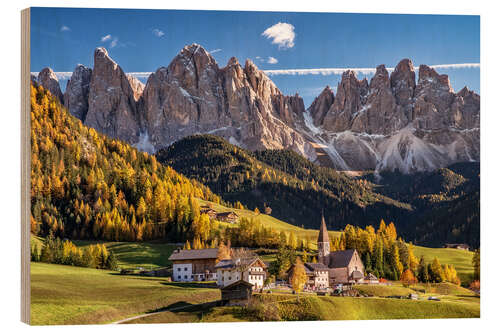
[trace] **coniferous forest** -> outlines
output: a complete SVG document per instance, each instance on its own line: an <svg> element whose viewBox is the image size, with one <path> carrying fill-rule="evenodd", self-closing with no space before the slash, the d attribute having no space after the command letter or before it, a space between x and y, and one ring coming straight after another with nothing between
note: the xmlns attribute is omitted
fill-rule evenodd
<svg viewBox="0 0 500 333"><path fill-rule="evenodd" d="M178 173L171 168L157 162L155 156L143 153L120 141L110 139L85 126L77 119L71 116L48 91L41 86L31 85L31 92L31 224L32 233L43 236L52 235L59 238L134 241L157 239L183 240L191 234L191 225L195 219L200 219L199 206L194 198L200 198L220 203L220 197L214 194L205 186Z"/></svg>
<svg viewBox="0 0 500 333"><path fill-rule="evenodd" d="M406 175L395 172L378 175L367 173L357 177L351 177L330 168L317 166L295 152L284 150L268 150L251 152L230 144L222 138L212 135L198 135L185 138L156 153L159 161L173 167L178 172L202 182L227 201L245 203L249 209L267 210L273 216L299 226L317 228L323 212L329 230L340 230L348 224L362 227L378 224L381 219L394 221L404 239L420 244L439 247L446 243L466 243L474 247L479 247L479 163L460 163L431 172Z"/></svg>

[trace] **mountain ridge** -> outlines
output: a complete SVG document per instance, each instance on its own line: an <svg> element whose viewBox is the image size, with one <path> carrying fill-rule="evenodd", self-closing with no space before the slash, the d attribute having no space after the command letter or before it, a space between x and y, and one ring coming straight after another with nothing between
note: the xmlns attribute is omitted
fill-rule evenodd
<svg viewBox="0 0 500 333"><path fill-rule="evenodd" d="M236 58L231 58L225 67L219 67L215 60L200 44L190 44L185 46L167 67L161 67L150 75L145 86L125 73L103 48L97 48L94 57L94 69L77 66L63 98L66 107L86 124L110 136L124 140L142 150L153 153L184 137L199 133L216 134L235 144L250 150L277 149L291 149L319 164L330 166L338 170L374 170L378 172L399 170L404 173L435 170L458 162L479 161L479 120L480 100L479 95L465 87L456 94L451 87L448 77L425 65L419 65L418 82L412 60L403 59L390 75L384 65L378 66L371 80L358 80L354 71L345 71L335 93L327 86L306 110L300 95L288 96L283 94L266 74L248 59L242 67ZM51 75L45 75L46 85L57 97L59 93ZM91 72L91 80L81 77Z"/></svg>

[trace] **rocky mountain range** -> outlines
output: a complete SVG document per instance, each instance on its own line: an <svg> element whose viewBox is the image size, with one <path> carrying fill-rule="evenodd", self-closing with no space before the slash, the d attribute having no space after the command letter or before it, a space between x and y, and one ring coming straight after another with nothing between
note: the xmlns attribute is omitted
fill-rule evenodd
<svg viewBox="0 0 500 333"><path fill-rule="evenodd" d="M480 96L465 87L456 94L451 87L448 77L425 65L419 65L417 82L413 62L404 58L390 75L384 65L379 66L371 80L358 80L354 71L345 71L335 93L327 86L306 111L301 96L286 96L276 86L252 61L247 59L243 67L233 56L224 67L220 68L213 57L201 45L193 44L184 47L167 67L161 67L150 75L145 85L135 78L125 73L104 48L97 48L94 53L94 69L80 65L76 67L63 95L53 71L47 67L39 73L37 81L59 98L72 114L87 125L111 137L123 140L144 151L155 152L186 136L199 133L216 134L237 145L250 150L275 149L291 149L318 163L342 170L398 170L404 173L436 169L458 162L479 160L479 126Z"/></svg>

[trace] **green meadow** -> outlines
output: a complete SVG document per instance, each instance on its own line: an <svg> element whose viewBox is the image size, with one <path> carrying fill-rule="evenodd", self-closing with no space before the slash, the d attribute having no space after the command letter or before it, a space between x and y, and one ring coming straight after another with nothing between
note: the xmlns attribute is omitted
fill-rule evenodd
<svg viewBox="0 0 500 333"><path fill-rule="evenodd" d="M472 260L474 253L471 251L462 250L458 249L442 248L430 248L418 246L414 246L414 254L419 258L423 255L429 264L436 256L438 258L441 264L450 264L454 266L462 283L468 285L472 281L473 277L473 271Z"/></svg>
<svg viewBox="0 0 500 333"><path fill-rule="evenodd" d="M264 305L255 308L233 307L217 307L209 308L201 306L195 306L177 311L168 311L133 320L127 323L146 323L179 322L187 321L192 322L222 322L245 321L278 320L292 321L297 320L366 320L389 319L420 319L443 318L478 318L480 314L479 298L474 296L465 301L455 298L438 301L432 301L425 299L419 300L395 299L376 297L361 297L305 296L301 294L299 298L295 296L273 295L263 295L257 296Z"/></svg>
<svg viewBox="0 0 500 333"><path fill-rule="evenodd" d="M208 307L202 304L220 299L220 291L207 284L192 284L173 283L164 278L120 274L116 272L86 268L39 263L31 263L32 304L31 311L32 325L109 323L138 315L153 313L149 316L127 321L127 323L252 321L263 319L258 311L240 307ZM360 285L355 287L363 294L374 296L357 298L327 296L323 297L301 294L298 302L296 296L283 294L259 295L265 304L269 304L277 316L281 320L322 320L379 319L479 317L480 302L478 297L469 290L450 284L420 284L407 288L396 282L390 286L380 285L376 286ZM98 243L104 243L108 249L115 253L120 268L135 269L152 269L171 265L168 258L174 249L181 245L158 241L142 242L111 242L74 240L76 246L83 247ZM472 278L472 252L454 249L415 247L414 252L417 257L424 255L429 263L436 256L441 263L454 265L462 281L468 283ZM262 223L279 231L293 232L300 238L308 237L316 248L317 230L299 228L265 214L256 215L253 211L232 209L240 216L259 219ZM420 294L421 300L391 299L386 296L406 296L410 293ZM219 212L231 210L213 203L212 208ZM41 247L44 239L33 235L31 239ZM426 300L429 295L441 298L439 302ZM274 254L263 255L263 260L274 260ZM337 236L340 232L330 232L330 237Z"/></svg>
<svg viewBox="0 0 500 333"><path fill-rule="evenodd" d="M170 306L174 304L193 304L209 302L220 298L220 291L212 285L204 284L194 284L171 283L164 278L121 275L116 272L86 268L40 263L31 263L31 324L38 325L87 324L108 323L125 318Z"/></svg>

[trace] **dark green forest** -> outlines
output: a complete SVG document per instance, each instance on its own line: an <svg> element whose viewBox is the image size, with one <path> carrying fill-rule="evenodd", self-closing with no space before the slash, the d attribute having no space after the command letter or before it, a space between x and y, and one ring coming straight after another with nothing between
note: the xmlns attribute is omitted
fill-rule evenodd
<svg viewBox="0 0 500 333"><path fill-rule="evenodd" d="M177 171L206 185L213 191L229 202L242 202L250 209L265 210L275 217L299 226L315 229L323 211L330 230L340 230L348 224L363 227L377 224L380 220L393 221L404 238L417 244L439 246L450 242L465 242L474 247L479 247L479 163L462 163L431 172L404 175L396 172L377 175L369 172L360 177L353 178L329 168L317 166L295 152L284 150L268 150L251 152L232 145L219 137L211 135L198 135L185 138L157 153L157 160L172 167Z"/></svg>

